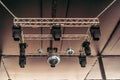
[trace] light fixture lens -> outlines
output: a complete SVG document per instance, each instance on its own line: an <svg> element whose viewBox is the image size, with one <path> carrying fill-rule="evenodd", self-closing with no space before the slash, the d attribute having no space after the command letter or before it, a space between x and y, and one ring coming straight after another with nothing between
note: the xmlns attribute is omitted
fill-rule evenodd
<svg viewBox="0 0 120 80"><path fill-rule="evenodd" d="M38 49L37 52L38 54L42 54L44 52L40 49Z"/></svg>
<svg viewBox="0 0 120 80"><path fill-rule="evenodd" d="M75 51L73 49L69 48L68 48L66 52L67 54L71 55L75 53Z"/></svg>
<svg viewBox="0 0 120 80"><path fill-rule="evenodd" d="M84 49L86 55L89 56L91 55L90 42L88 41L84 41L82 44L82 46Z"/></svg>
<svg viewBox="0 0 120 80"><path fill-rule="evenodd" d="M21 68L24 68L26 64L26 56L24 55L20 55L19 58L19 64Z"/></svg>
<svg viewBox="0 0 120 80"><path fill-rule="evenodd" d="M53 25L51 31L52 37L53 37L55 41L60 41L61 35L61 27L57 25Z"/></svg>
<svg viewBox="0 0 120 80"><path fill-rule="evenodd" d="M85 55L80 55L79 58L79 62L81 66L82 67L86 67L87 62L86 57Z"/></svg>

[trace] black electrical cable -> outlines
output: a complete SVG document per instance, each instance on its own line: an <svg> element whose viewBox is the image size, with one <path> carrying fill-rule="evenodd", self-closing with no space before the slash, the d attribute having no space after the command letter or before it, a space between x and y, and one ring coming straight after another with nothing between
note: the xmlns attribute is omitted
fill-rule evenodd
<svg viewBox="0 0 120 80"><path fill-rule="evenodd" d="M85 80L86 80L88 76L91 72L96 64L98 60L96 59L92 66L86 75L84 79Z"/></svg>
<svg viewBox="0 0 120 80"><path fill-rule="evenodd" d="M4 62L2 58L1 62L2 60L3 66L4 68L8 78L8 80L11 80L10 76L8 72Z"/></svg>
<svg viewBox="0 0 120 80"><path fill-rule="evenodd" d="M52 13L51 14L52 18L55 18L56 16L56 12L57 4L57 0L52 0ZM50 41L50 48L53 48L53 38L51 38Z"/></svg>
<svg viewBox="0 0 120 80"><path fill-rule="evenodd" d="M67 0L66 12L65 17L66 19L68 15L68 12L70 0ZM60 51L62 50L63 42L63 40L61 40ZM65 27L63 27L63 35L65 32Z"/></svg>
<svg viewBox="0 0 120 80"><path fill-rule="evenodd" d="M41 10L40 15L41 19L43 16L43 0L40 0L40 8L41 9L40 12ZM41 40L41 46L40 44L42 50L43 46L43 40ZM41 26L41 34L43 34L43 28Z"/></svg>
<svg viewBox="0 0 120 80"><path fill-rule="evenodd" d="M56 16L56 12L57 4L57 0L52 0L52 11L51 15L52 13L52 18L55 18Z"/></svg>

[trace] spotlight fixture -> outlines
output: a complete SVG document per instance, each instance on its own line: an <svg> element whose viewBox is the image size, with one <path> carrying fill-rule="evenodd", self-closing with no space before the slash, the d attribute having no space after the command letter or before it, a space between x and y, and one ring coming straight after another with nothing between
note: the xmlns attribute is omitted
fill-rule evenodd
<svg viewBox="0 0 120 80"><path fill-rule="evenodd" d="M19 43L20 50L20 54L25 54L25 50L27 46L27 44L25 43Z"/></svg>
<svg viewBox="0 0 120 80"><path fill-rule="evenodd" d="M55 41L60 41L61 35L61 27L58 25L53 25L51 31L52 37L53 37Z"/></svg>
<svg viewBox="0 0 120 80"><path fill-rule="evenodd" d="M80 54L79 58L79 62L81 66L82 67L86 67L87 62L86 57L86 55L82 54Z"/></svg>
<svg viewBox="0 0 120 80"><path fill-rule="evenodd" d="M60 56L58 54L54 53L50 53L48 56L47 62L49 63L51 67L55 67L59 62L60 64Z"/></svg>
<svg viewBox="0 0 120 80"><path fill-rule="evenodd" d="M66 52L67 54L71 55L75 53L73 49L72 48L68 48Z"/></svg>
<svg viewBox="0 0 120 80"><path fill-rule="evenodd" d="M92 25L90 29L91 37L92 37L94 41L98 41L100 39L101 35L100 29L99 25Z"/></svg>
<svg viewBox="0 0 120 80"><path fill-rule="evenodd" d="M25 43L19 43L20 50L19 63L20 67L23 68L25 67L26 63L25 48L27 47L27 44Z"/></svg>
<svg viewBox="0 0 120 80"><path fill-rule="evenodd" d="M24 68L26 64L26 56L24 55L20 55L19 58L19 64L21 68Z"/></svg>
<svg viewBox="0 0 120 80"><path fill-rule="evenodd" d="M89 44L90 46L90 42L86 40L86 42L85 40L82 44L82 48L83 47L86 55L89 56L91 55L91 50Z"/></svg>
<svg viewBox="0 0 120 80"><path fill-rule="evenodd" d="M12 34L14 41L19 41L21 38L21 28L22 27L18 26L13 25L12 30Z"/></svg>

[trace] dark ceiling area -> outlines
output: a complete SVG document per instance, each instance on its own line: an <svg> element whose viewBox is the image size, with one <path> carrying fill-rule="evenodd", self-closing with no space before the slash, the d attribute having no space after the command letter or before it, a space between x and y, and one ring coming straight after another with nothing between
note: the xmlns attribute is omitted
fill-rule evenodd
<svg viewBox="0 0 120 80"><path fill-rule="evenodd" d="M56 17L64 17L62 18L67 17L81 17L79 18L86 17L84 18L88 17L90 18L95 17L107 6L113 1L111 0L99 0L101 1L97 0L58 0L57 4L57 8ZM3 3L18 17L45 17L43 18L47 17L51 17L51 10L52 4L52 0L3 0Z"/></svg>

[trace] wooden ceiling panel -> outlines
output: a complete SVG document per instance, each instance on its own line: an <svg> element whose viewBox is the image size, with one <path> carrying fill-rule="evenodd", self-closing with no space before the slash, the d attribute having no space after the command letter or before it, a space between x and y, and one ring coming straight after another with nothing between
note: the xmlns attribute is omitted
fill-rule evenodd
<svg viewBox="0 0 120 80"><path fill-rule="evenodd" d="M116 26L117 27L113 35L113 37L111 37L111 39L106 48L105 47L105 52L104 50L103 54L108 55L120 55L120 48L119 50L120 44L120 34L119 36L120 32L120 22L119 20Z"/></svg>
<svg viewBox="0 0 120 80"><path fill-rule="evenodd" d="M89 58L88 57L87 62L88 60L86 68L81 68L78 61L78 58L67 57L65 58L61 58L61 63L56 66L56 68L51 68L49 65L46 60L48 59L44 58L36 58L38 57L34 58L27 58L27 63L26 68L19 68L18 62L18 58L8 57L10 58L4 58L4 61L8 72L11 78L14 79L18 80L21 79L25 80L26 79L32 80L36 79L41 80L49 80L47 79L58 80L64 79L73 80L83 80L88 72L92 66L93 64L96 59L97 58ZM96 71L97 72L99 73L99 71L97 68ZM97 76L94 77L97 79ZM11 63L9 63L10 61ZM13 64L11 64L12 62ZM14 65L14 68L13 66Z"/></svg>
<svg viewBox="0 0 120 80"><path fill-rule="evenodd" d="M120 75L119 77L120 73L120 68L119 70L120 64L119 65L120 61L120 58L118 57L113 57L115 58L112 57L110 58L103 58L103 61L105 69L107 79L120 79Z"/></svg>

